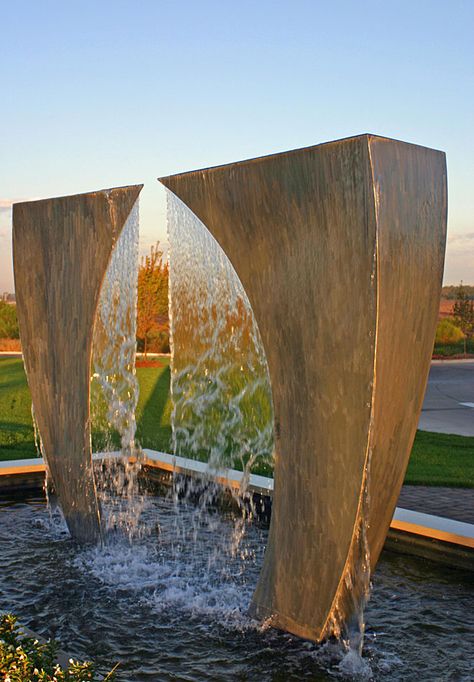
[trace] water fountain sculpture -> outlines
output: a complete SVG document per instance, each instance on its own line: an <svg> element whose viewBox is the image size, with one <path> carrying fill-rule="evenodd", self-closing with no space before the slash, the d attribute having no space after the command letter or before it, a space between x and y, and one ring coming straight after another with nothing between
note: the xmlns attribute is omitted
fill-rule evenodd
<svg viewBox="0 0 474 682"><path fill-rule="evenodd" d="M275 155L162 178L161 182L187 205L209 230L230 259L250 300L265 348L271 380L275 420L275 485L269 542L250 612L275 626L316 641L338 634L363 603L370 573L382 549L403 480L421 408L429 367L438 310L445 251L447 194L445 155L438 151L372 135L360 136Z"/></svg>
<svg viewBox="0 0 474 682"><path fill-rule="evenodd" d="M219 167L161 178L161 182L203 222L229 257L250 300L266 352L271 380L275 422L275 486L269 542L250 612L273 625L314 641L338 634L363 602L370 574L380 554L404 476L422 402L429 366L439 301L446 234L446 170L444 153L372 135L361 136ZM92 332L101 284L116 239L140 191L140 185L111 191L14 205L14 261L19 320L26 367L44 452L72 535L80 541L98 540L101 530L90 455L89 387Z"/></svg>
<svg viewBox="0 0 474 682"><path fill-rule="evenodd" d="M71 535L79 542L97 542L101 536L101 522L92 466L89 408L92 342L95 318L102 284L114 248L142 187L137 185L65 197L15 204L13 208L13 255L18 314L24 361L43 453Z"/></svg>

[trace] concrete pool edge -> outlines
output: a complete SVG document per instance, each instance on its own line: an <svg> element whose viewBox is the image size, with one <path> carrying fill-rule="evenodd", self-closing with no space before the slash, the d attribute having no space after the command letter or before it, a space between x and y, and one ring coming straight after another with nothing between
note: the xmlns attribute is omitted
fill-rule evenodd
<svg viewBox="0 0 474 682"><path fill-rule="evenodd" d="M474 525L451 519L396 507L385 544L385 549L429 559L448 565L474 571ZM219 471L209 469L207 463L181 457L148 449L143 449L143 464L146 477L153 478L153 473L169 475L178 474L188 477L210 479L227 489L240 490L243 475L241 471L231 469ZM30 459L0 461L0 492L18 492L43 486L45 467L42 457ZM250 474L247 489L249 493L265 498L271 498L273 494L273 478ZM121 452L108 452L93 454L94 461L121 457Z"/></svg>

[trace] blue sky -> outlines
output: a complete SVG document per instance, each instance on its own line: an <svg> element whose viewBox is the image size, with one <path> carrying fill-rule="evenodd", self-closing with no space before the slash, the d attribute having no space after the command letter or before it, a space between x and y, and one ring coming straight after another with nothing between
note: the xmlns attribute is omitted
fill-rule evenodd
<svg viewBox="0 0 474 682"><path fill-rule="evenodd" d="M449 238L445 283L474 282L474 4L473 0L327 1L210 0L165 2L161 0L0 1L0 291L12 289L10 207L12 200L61 195L144 181L141 205L142 251L157 239L166 240L164 195L156 180L158 176L308 145L367 131L446 150L449 176Z"/></svg>

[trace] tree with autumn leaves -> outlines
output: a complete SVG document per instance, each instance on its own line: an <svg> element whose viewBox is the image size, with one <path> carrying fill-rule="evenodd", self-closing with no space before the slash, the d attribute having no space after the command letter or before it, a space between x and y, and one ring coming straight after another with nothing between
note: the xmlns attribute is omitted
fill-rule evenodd
<svg viewBox="0 0 474 682"><path fill-rule="evenodd" d="M140 264L138 274L137 313L137 337L138 349L143 351L146 357L148 352L169 352L168 283L168 263L163 260L163 251L159 249L158 241L151 249L150 254L143 257Z"/></svg>

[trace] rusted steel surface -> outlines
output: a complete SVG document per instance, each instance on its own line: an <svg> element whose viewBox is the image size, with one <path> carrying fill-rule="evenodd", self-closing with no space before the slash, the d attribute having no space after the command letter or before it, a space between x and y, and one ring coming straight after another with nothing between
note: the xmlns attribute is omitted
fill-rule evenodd
<svg viewBox="0 0 474 682"><path fill-rule="evenodd" d="M317 146L159 179L185 203L209 229L231 261L248 295L260 330L269 366L275 415L275 489L269 542L251 611L280 628L317 641L337 631L350 616L362 586L355 585L369 556L373 568L385 539L406 468L425 389L437 317L443 267L446 226L446 170L444 153L371 135L364 135Z"/></svg>
<svg viewBox="0 0 474 682"><path fill-rule="evenodd" d="M72 536L80 542L98 541L101 534L100 512L97 500L92 466L89 416L90 368L93 328L101 287L114 245L141 190L140 185L65 197L15 204L13 208L13 254L18 316L25 366L37 423L50 473Z"/></svg>

